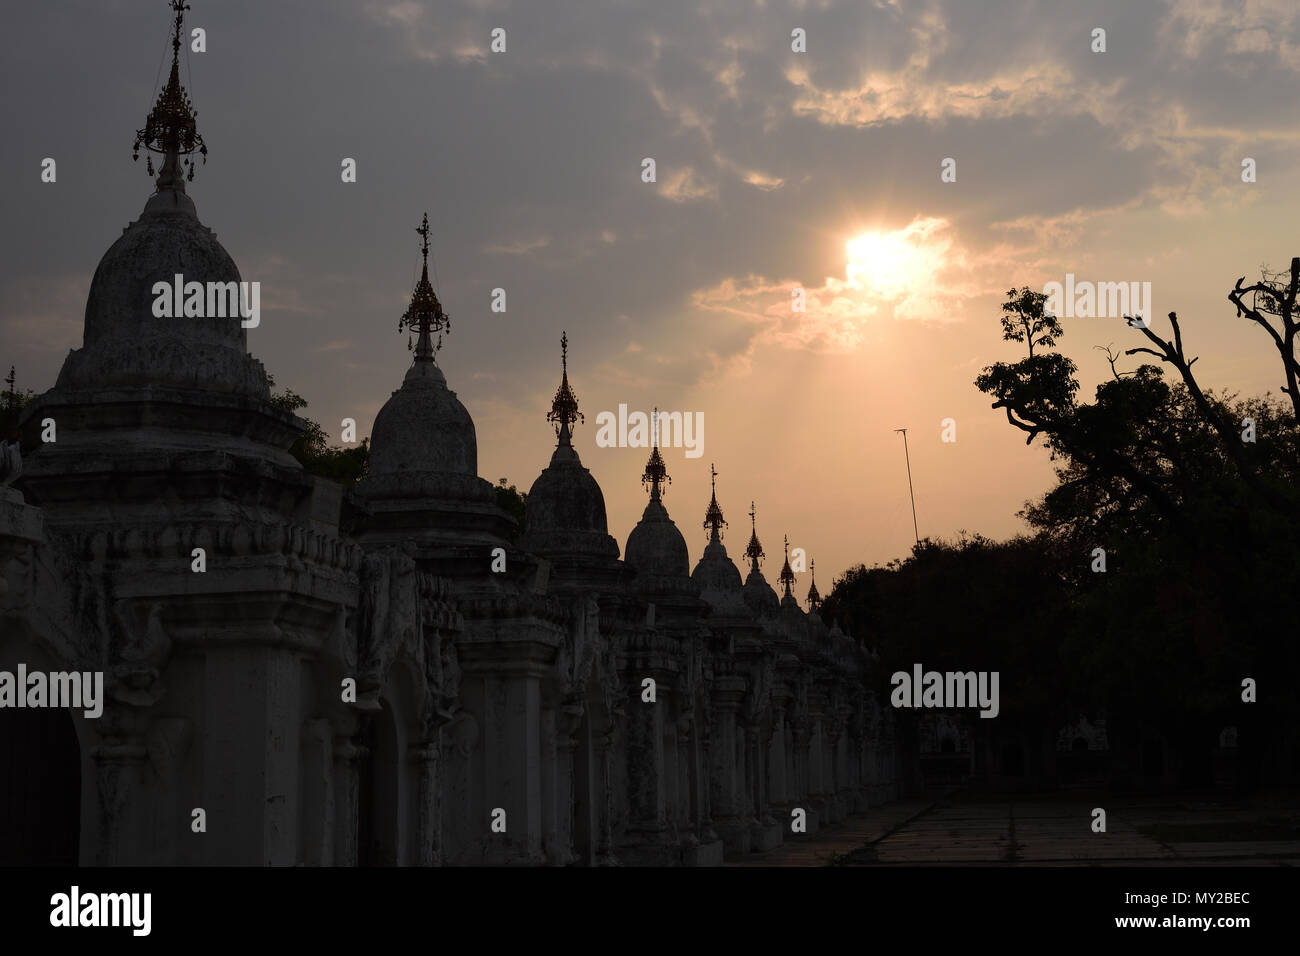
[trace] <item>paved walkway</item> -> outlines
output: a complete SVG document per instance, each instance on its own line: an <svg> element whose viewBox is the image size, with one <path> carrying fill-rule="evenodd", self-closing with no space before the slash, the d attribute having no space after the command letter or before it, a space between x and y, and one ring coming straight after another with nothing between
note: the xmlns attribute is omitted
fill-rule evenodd
<svg viewBox="0 0 1300 956"><path fill-rule="evenodd" d="M785 843L770 851L752 854L743 859L728 863L729 866L822 866L841 861L836 858L879 840L931 806L933 800L903 800L875 807L862 816L851 817L847 822L822 829L816 833L805 837L787 835Z"/></svg>
<svg viewBox="0 0 1300 956"><path fill-rule="evenodd" d="M1300 841L1291 818L1279 818L1274 810L1150 798L1118 800L1084 795L1053 794L1037 796L951 796L891 803L807 837L789 836L785 845L728 865L749 866L901 865L1152 865L1157 866L1209 864L1244 865L1300 865ZM1101 805L1107 809L1106 833L1091 832L1092 808Z"/></svg>

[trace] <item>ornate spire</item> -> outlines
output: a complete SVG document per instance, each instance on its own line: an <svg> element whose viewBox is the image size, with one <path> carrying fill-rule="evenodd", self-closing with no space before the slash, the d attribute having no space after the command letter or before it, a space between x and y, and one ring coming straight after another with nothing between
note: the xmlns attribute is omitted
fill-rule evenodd
<svg viewBox="0 0 1300 956"><path fill-rule="evenodd" d="M787 534L784 539L785 543L785 559L784 564L779 576L778 581L784 586L785 592L785 596L791 596L791 588L795 581L795 576L790 566L789 559L788 536Z"/></svg>
<svg viewBox="0 0 1300 956"><path fill-rule="evenodd" d="M815 560L810 562L810 569L811 581L807 597L807 601L810 611L815 611L819 608L822 599L815 585Z"/></svg>
<svg viewBox="0 0 1300 956"><path fill-rule="evenodd" d="M189 156L197 151L205 164L207 148L196 127L197 113L179 79L179 57L184 11L191 8L182 0L171 0L171 7L175 14L175 23L172 41L173 57L169 78L154 107L147 117L145 127L137 131L133 152L133 160L137 160L141 146L164 157L157 183L157 191L172 190L184 192L184 179L194 180L194 166L191 159L180 160L181 156ZM147 160L147 171L151 177L155 173L150 156ZM181 165L188 167L188 176L182 176Z"/></svg>
<svg viewBox="0 0 1300 956"><path fill-rule="evenodd" d="M643 486L649 483L651 502L660 501L662 492L661 487L664 483L671 483L671 479L668 474L658 446L658 416L657 407L653 411L652 425L653 441L652 453L648 461L642 479Z"/></svg>
<svg viewBox="0 0 1300 956"><path fill-rule="evenodd" d="M443 330L450 332L450 317L445 314L429 280L428 274L429 230L427 211L420 226L415 231L421 236L422 274L416 285L408 308L399 321L399 331L408 330L408 349L412 348L409 333L414 332L418 334L418 340L415 346L415 362L434 361L435 353L441 348ZM434 332L439 333L436 344L431 340Z"/></svg>
<svg viewBox="0 0 1300 956"><path fill-rule="evenodd" d="M563 331L561 340L562 350L562 381L555 394L551 410L546 416L548 421L556 424L556 432L559 446L570 447L572 425L577 421L586 421L578 408L578 401L567 379L567 331Z"/></svg>
<svg viewBox="0 0 1300 956"><path fill-rule="evenodd" d="M707 510L703 526L710 530L710 543L718 543L721 539L721 527L726 527L728 523L724 520L722 511L716 499L716 482L717 472L711 462L711 474L712 496L710 504Z"/></svg>
<svg viewBox="0 0 1300 956"><path fill-rule="evenodd" d="M16 390L16 369L12 364L10 371L4 381L7 386L3 414L0 418L0 442L19 441L19 435L17 430L19 413Z"/></svg>
<svg viewBox="0 0 1300 956"><path fill-rule="evenodd" d="M751 520L751 537L743 556L749 558L751 563L751 570L755 572L759 571L759 563L765 556L756 533L756 514L754 502L751 502L751 509L749 513Z"/></svg>

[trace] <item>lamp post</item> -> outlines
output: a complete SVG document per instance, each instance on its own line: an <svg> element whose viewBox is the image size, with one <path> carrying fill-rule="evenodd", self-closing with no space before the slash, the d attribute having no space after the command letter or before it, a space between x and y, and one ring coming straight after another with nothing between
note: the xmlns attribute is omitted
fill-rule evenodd
<svg viewBox="0 0 1300 956"><path fill-rule="evenodd" d="M914 524L914 536L919 547L919 533L917 526L915 503L914 494L910 469L910 456L908 453L906 428L898 428L894 431L902 433L904 439L905 453L905 460L907 464L907 469L909 484L909 493L911 500L912 509Z"/></svg>

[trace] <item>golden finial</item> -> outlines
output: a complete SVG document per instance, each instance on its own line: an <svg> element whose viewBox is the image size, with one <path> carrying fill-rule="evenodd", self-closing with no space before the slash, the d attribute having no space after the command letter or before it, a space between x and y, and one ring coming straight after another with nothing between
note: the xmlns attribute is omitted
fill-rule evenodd
<svg viewBox="0 0 1300 956"><path fill-rule="evenodd" d="M661 484L672 482L666 470L666 466L660 453L658 445L658 412L655 406L652 420L653 446L651 455L648 461L642 479L643 486L649 483L651 491L651 501L659 501L662 493Z"/></svg>
<svg viewBox="0 0 1300 956"><path fill-rule="evenodd" d="M721 528L727 526L727 522L724 520L722 511L716 499L716 481L717 471L711 462L711 476L712 496L710 504L707 510L703 526L710 530L710 543L721 541Z"/></svg>
<svg viewBox="0 0 1300 956"><path fill-rule="evenodd" d="M791 588L795 581L795 576L791 568L789 561L788 534L784 538L785 556L784 564L779 576L778 581L784 585L786 597L791 595Z"/></svg>
<svg viewBox="0 0 1300 956"><path fill-rule="evenodd" d="M157 184L157 191L168 189L184 191L184 179L193 180L195 167L190 159L180 160L181 156L189 156L197 151L205 164L207 148L196 126L197 113L179 79L179 57L184 11L191 8L182 0L171 0L171 7L175 14L174 34L172 39L173 57L168 81L146 121L145 127L137 132L133 150L133 160L137 160L141 147L164 157ZM147 172L151 177L155 173L150 156L147 160ZM188 176L182 176L181 165L188 167Z"/></svg>
<svg viewBox="0 0 1300 956"><path fill-rule="evenodd" d="M765 556L756 533L756 515L755 504L751 500L751 509L749 513L751 520L751 538L743 555L751 560L751 571L758 571L760 562Z"/></svg>
<svg viewBox="0 0 1300 956"><path fill-rule="evenodd" d="M562 380L553 399L552 407L546 419L555 424L559 446L571 446L571 430L576 421L586 421L578 408L578 401L567 379L567 331L563 331L561 340L562 352Z"/></svg>
<svg viewBox="0 0 1300 956"><path fill-rule="evenodd" d="M422 225L414 230L421 236L422 274L417 283L409 306L399 321L399 331L408 330L408 349L410 345L409 333L418 333L418 343L415 348L415 361L433 361L435 354L442 346L442 332L450 332L450 317L445 314L429 280L428 274L429 230L427 211L423 216ZM436 344L431 340L434 332L438 333Z"/></svg>
<svg viewBox="0 0 1300 956"><path fill-rule="evenodd" d="M807 602L811 611L816 611L821 603L821 597L815 585L815 560L810 561L810 585L807 597Z"/></svg>
<svg viewBox="0 0 1300 956"><path fill-rule="evenodd" d="M427 263L429 248L429 239L430 231L428 223L427 211L423 216L422 225L415 230L422 238L421 249L423 261L427 268Z"/></svg>
<svg viewBox="0 0 1300 956"><path fill-rule="evenodd" d="M8 386L3 414L0 418L0 425L4 426L0 433L0 441L14 442L19 441L18 420L19 416L18 401L16 391L16 370L12 364L10 371L4 382Z"/></svg>

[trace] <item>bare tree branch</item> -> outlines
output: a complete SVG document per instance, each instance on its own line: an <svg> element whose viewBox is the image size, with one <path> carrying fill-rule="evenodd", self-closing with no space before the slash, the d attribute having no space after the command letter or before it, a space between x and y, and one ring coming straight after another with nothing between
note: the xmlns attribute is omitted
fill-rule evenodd
<svg viewBox="0 0 1300 956"><path fill-rule="evenodd" d="M1228 297L1237 309L1237 315L1246 317L1264 329L1269 335L1282 360L1287 382L1280 390L1290 398L1296 421L1300 423L1300 364L1295 355L1295 341L1300 328L1295 312L1297 296L1300 291L1300 257L1293 257L1286 286L1282 287L1276 282L1270 280L1270 276L1280 279L1284 273L1272 274L1262 269L1262 281L1243 287L1244 277L1239 278ZM1282 328L1280 333L1263 313L1274 313L1280 317ZM1256 307L1257 296L1264 296L1264 310Z"/></svg>
<svg viewBox="0 0 1300 956"><path fill-rule="evenodd" d="M1216 433L1225 452L1236 466L1243 479L1252 490L1282 510L1291 510L1291 505L1259 478L1255 464L1233 423L1226 420L1205 396L1190 368L1197 359L1187 360L1182 347L1181 332L1176 312L1170 312L1169 317L1175 337L1173 342L1162 339L1152 331L1148 325L1135 325L1147 339L1156 345L1158 350L1142 347L1126 350L1126 354L1144 353L1153 355L1174 366L1179 372L1199 412Z"/></svg>

